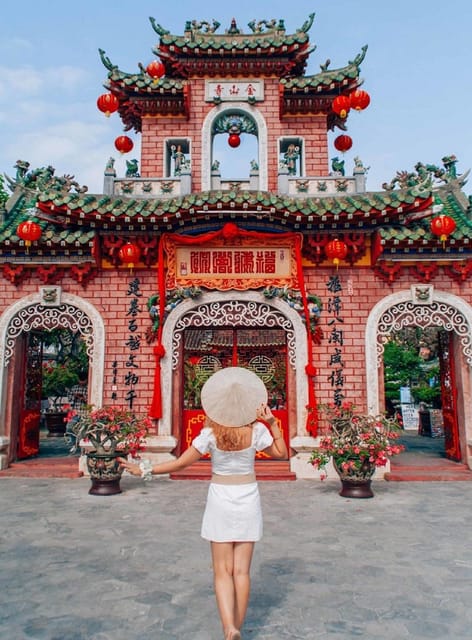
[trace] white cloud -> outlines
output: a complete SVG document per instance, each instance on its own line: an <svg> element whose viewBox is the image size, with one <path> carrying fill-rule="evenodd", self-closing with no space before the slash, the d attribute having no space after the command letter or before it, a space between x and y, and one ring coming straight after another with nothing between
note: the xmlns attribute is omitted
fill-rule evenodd
<svg viewBox="0 0 472 640"><path fill-rule="evenodd" d="M68 121L39 129L26 131L3 148L3 156L12 158L12 165L19 159L28 161L32 169L51 164L56 170L56 174L74 174L78 182L89 185L89 191L101 192L103 184L103 172L106 162L114 150L113 143L114 137L110 135L108 128L103 123L93 124L83 121ZM7 168L6 173L10 173Z"/></svg>
<svg viewBox="0 0 472 640"><path fill-rule="evenodd" d="M42 92L52 91L53 95L64 91L71 92L76 90L85 85L90 76L87 71L79 67L67 66L52 67L44 69L37 69L29 65L25 65L16 68L4 67L0 67L0 100L5 100L7 102L13 101L13 107L15 100L12 101L12 97L23 96L32 96L40 94Z"/></svg>

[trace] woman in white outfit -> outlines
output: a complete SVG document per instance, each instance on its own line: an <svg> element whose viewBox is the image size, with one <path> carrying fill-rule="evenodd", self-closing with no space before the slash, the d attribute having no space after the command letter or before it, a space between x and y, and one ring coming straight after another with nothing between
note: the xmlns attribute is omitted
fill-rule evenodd
<svg viewBox="0 0 472 640"><path fill-rule="evenodd" d="M255 542L262 537L262 516L259 492L254 472L254 460L257 451L263 451L274 458L286 458L289 453L275 418L267 404L267 390L259 377L249 370L239 367L230 367L214 373L205 383L201 392L201 405L207 417L205 425L190 447L178 459L153 466L151 474L164 474L183 469L196 461L204 454L210 453L212 462L212 476L202 523L201 536L211 542L211 547L216 599L223 628L225 640L241 640L240 632L247 610L250 588L250 568ZM140 465L122 459L123 468L135 475L141 475ZM271 431L260 420L270 425Z"/></svg>

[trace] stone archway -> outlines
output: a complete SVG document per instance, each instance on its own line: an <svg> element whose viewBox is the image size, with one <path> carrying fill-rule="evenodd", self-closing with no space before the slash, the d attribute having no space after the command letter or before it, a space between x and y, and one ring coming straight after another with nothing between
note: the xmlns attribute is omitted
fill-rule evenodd
<svg viewBox="0 0 472 640"><path fill-rule="evenodd" d="M268 183L267 160L267 150L268 146L267 137L267 126L264 118L258 109L249 105L244 102L235 101L225 105L219 105L210 110L205 119L202 128L202 191L211 190L212 139L212 129L214 121L226 113L238 112L246 115L255 122L257 127L258 149L258 156L257 160L259 169L259 190L263 191L267 189Z"/></svg>
<svg viewBox="0 0 472 640"><path fill-rule="evenodd" d="M454 332L460 345L464 360L465 369L462 411L466 428L466 439L468 445L472 440L472 307L461 298L452 294L435 290L432 285L412 285L409 291L402 291L388 296L376 304L372 310L367 321L365 339L367 387L367 401L369 413L379 414L380 404L379 369L382 364L384 346L392 332L397 331L407 326L415 326L423 328L430 326L437 326L445 330ZM467 453L468 461L471 456Z"/></svg>
<svg viewBox="0 0 472 640"><path fill-rule="evenodd" d="M80 333L84 340L91 365L90 388L90 402L97 406L101 406L103 391L105 333L103 319L95 307L83 299L75 295L62 292L60 287L54 286L40 288L38 292L20 299L5 310L0 318L0 361L4 364L0 369L0 383L1 397L0 418L4 424L6 404L6 380L8 372L8 367L14 351L16 340L20 334L35 329L42 329L67 328Z"/></svg>
<svg viewBox="0 0 472 640"><path fill-rule="evenodd" d="M171 437L172 408L171 404L172 392L172 372L178 364L178 353L182 332L189 322L219 324L242 323L246 326L264 326L281 327L287 332L288 342L289 363L294 372L296 395L297 434L304 435L306 420L307 382L305 368L307 357L307 343L305 327L299 314L281 299L266 299L260 292L231 292L207 292L197 300L187 299L176 307L169 315L164 326L162 340L167 355L161 361L163 412L159 427L159 436L163 438Z"/></svg>

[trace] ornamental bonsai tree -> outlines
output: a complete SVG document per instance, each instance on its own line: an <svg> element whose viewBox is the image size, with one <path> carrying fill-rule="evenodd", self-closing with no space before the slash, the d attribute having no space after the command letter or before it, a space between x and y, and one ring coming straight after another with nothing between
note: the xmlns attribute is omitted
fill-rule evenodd
<svg viewBox="0 0 472 640"><path fill-rule="evenodd" d="M82 442L92 444L93 452L102 455L114 455L118 453L124 455L131 454L134 458L142 446L151 426L151 420L147 417L137 415L133 412L121 407L111 406L107 406L100 408L89 408L85 415L81 415L78 420L70 423L68 434L73 440L72 453L76 452ZM74 417L75 411L69 411L68 420Z"/></svg>
<svg viewBox="0 0 472 640"><path fill-rule="evenodd" d="M42 397L50 399L51 404L47 412L61 412L63 408L62 405L62 398L67 396L68 391L73 385L77 384L79 376L75 367L66 362L60 363L56 361L44 361L42 365Z"/></svg>

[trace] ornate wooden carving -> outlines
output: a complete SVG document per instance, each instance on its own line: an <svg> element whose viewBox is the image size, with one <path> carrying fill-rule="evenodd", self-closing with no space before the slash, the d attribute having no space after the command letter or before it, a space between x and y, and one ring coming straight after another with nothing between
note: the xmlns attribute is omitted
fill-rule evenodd
<svg viewBox="0 0 472 640"><path fill-rule="evenodd" d="M94 263L89 262L85 263L77 264L71 266L70 270L70 274L73 279L84 286L86 286L91 280L97 276L98 270Z"/></svg>
<svg viewBox="0 0 472 640"><path fill-rule="evenodd" d="M23 283L23 282L31 272L27 269L25 265L14 265L6 263L2 266L2 273L4 278L9 281L16 286L18 286Z"/></svg>
<svg viewBox="0 0 472 640"><path fill-rule="evenodd" d="M430 282L433 277L437 274L439 269L437 265L433 263L423 263L419 262L412 266L410 268L411 273L415 275L421 282L425 283Z"/></svg>
<svg viewBox="0 0 472 640"><path fill-rule="evenodd" d="M64 269L55 264L47 266L45 265L41 265L36 268L36 272L41 280L44 284L55 284L63 277L64 273Z"/></svg>
<svg viewBox="0 0 472 640"><path fill-rule="evenodd" d="M374 274L388 284L392 284L401 274L404 266L400 263L387 263L380 260L372 269Z"/></svg>
<svg viewBox="0 0 472 640"><path fill-rule="evenodd" d="M445 273L455 281L459 284L463 283L472 276L472 260L467 260L460 262L454 262L443 267Z"/></svg>

